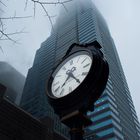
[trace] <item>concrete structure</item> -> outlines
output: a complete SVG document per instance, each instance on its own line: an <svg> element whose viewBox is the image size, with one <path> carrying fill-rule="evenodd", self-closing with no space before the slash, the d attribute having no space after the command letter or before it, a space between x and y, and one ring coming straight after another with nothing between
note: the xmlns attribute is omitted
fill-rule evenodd
<svg viewBox="0 0 140 140"><path fill-rule="evenodd" d="M52 127L54 122L51 118L47 117L41 120L39 120L35 118L28 113L24 111L17 106L11 102L6 98L4 96L6 89L7 88L0 84L0 124L0 140L66 140L65 137L62 136L55 132L54 132Z"/></svg>
<svg viewBox="0 0 140 140"><path fill-rule="evenodd" d="M21 98L24 85L25 81L25 77L14 68L12 66L5 62L0 62L0 83L7 87L7 92L6 90L5 97L6 97L11 101L14 103L16 103L18 106L20 103Z"/></svg>

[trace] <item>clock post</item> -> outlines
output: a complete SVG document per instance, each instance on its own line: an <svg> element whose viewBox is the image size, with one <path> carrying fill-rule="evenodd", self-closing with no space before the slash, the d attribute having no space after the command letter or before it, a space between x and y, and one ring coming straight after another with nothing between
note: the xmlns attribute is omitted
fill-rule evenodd
<svg viewBox="0 0 140 140"><path fill-rule="evenodd" d="M70 128L70 132L71 140L83 140L84 130L84 128L92 124L92 122L86 115L88 111L94 111L94 104L98 99L101 95L106 86L107 81L108 79L109 71L109 67L107 62L104 57L102 52L99 50L102 48L100 44L96 41L94 41L94 42L86 44L82 44L80 45L75 43L70 46L66 54L62 59L59 64L55 67L49 78L48 80L47 78L47 86L46 91L50 105L52 106L55 112L60 118L61 122L68 126Z"/></svg>
<svg viewBox="0 0 140 140"><path fill-rule="evenodd" d="M82 129L92 124L92 121L85 115L77 110L78 111L75 111L63 117L62 116L61 122L63 123L70 128L70 132L71 140L83 140L84 130Z"/></svg>

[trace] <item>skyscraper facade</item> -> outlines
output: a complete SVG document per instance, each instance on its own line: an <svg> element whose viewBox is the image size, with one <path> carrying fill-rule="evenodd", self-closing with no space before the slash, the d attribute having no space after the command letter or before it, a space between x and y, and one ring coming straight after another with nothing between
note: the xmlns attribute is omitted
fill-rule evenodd
<svg viewBox="0 0 140 140"><path fill-rule="evenodd" d="M138 120L129 90L119 58L116 49L115 45L108 29L108 27L104 19L100 13L91 1L92 0L74 0L71 2L66 4L67 11L64 9L61 10L58 19L57 19L50 36L47 40L42 43L41 47L37 50L34 62L33 67L29 70L22 98L21 104L22 108L29 112L37 118L41 118L49 115L55 119L53 111L48 102L45 93L46 81L53 68L61 59L65 54L69 47L73 43L87 43L92 42L96 40L101 44L103 52L109 64L110 73L107 85L105 90L102 96L95 104L95 109L93 112L89 112L88 115L94 123L86 129L86 133L85 138L87 140L95 139L106 140L140 140L140 128ZM56 118L57 128L62 129L63 127L59 128L60 126Z"/></svg>

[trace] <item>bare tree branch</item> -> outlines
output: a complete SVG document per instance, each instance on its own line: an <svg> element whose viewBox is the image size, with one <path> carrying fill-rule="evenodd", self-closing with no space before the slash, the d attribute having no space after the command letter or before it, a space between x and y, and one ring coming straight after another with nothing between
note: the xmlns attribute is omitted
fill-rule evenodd
<svg viewBox="0 0 140 140"><path fill-rule="evenodd" d="M52 20L50 16L47 11L43 5L42 3L41 5L42 7L46 14L46 15L48 18L51 24L53 30L54 30Z"/></svg>
<svg viewBox="0 0 140 140"><path fill-rule="evenodd" d="M15 43L17 43L17 41L16 41L10 37L8 36L10 35L8 35L1 30L0 31L0 32L2 36L1 37L5 36L6 38Z"/></svg>
<svg viewBox="0 0 140 140"><path fill-rule="evenodd" d="M0 45L0 49L3 54L4 52L1 46Z"/></svg>
<svg viewBox="0 0 140 140"><path fill-rule="evenodd" d="M35 19L36 9L36 3L34 1L34 17Z"/></svg>
<svg viewBox="0 0 140 140"><path fill-rule="evenodd" d="M29 0L26 0L25 5L24 11L25 10L27 9L28 1Z"/></svg>
<svg viewBox="0 0 140 140"><path fill-rule="evenodd" d="M37 0L30 0L33 2L45 5L58 5L58 4L62 5L69 2L73 1L74 0L70 0L60 1L59 0L56 2L45 2Z"/></svg>
<svg viewBox="0 0 140 140"><path fill-rule="evenodd" d="M22 16L24 17L20 16L13 16L9 17L1 17L0 20L7 20L20 19L31 18L33 16Z"/></svg>
<svg viewBox="0 0 140 140"><path fill-rule="evenodd" d="M25 30L23 29L20 31L16 31L11 33L7 33L3 30L0 29L0 41L7 41L8 40L13 42L14 43L19 44L19 42L11 37L15 35L21 34L28 33L23 31Z"/></svg>
<svg viewBox="0 0 140 140"><path fill-rule="evenodd" d="M2 39L0 39L0 41L8 41L10 39L4 38Z"/></svg>
<svg viewBox="0 0 140 140"><path fill-rule="evenodd" d="M4 24L6 20L13 20L24 19L33 17L33 16L17 16L15 11L15 13L14 16L4 17L0 17L0 41L6 41L8 40L12 42L17 44L18 42L18 41L14 39L15 35L19 34L28 33L23 31L24 30L18 31L7 33L7 28L5 27L8 27ZM36 6L39 5L40 5L44 12L45 12L45 16L47 16L52 27L52 29L54 29L53 26L52 18L56 16L50 16L50 15L46 6L49 5L62 5L67 12L67 9L65 5L67 3L72 1L74 0L64 0L62 1L58 0L55 2L44 1L38 0L25 0L25 5L24 10L26 10L28 6L28 1L33 2L33 10L34 10L33 14L35 18L36 12ZM5 7L7 6L6 2L4 0L0 0L0 5L4 6ZM0 9L0 10L3 14L5 11L1 8ZM4 52L1 46L0 45L0 49L3 53Z"/></svg>
<svg viewBox="0 0 140 140"><path fill-rule="evenodd" d="M13 36L14 35L26 33L28 32L24 32L23 29L21 31L17 31L9 33L6 33L6 29L4 23L3 25L5 19L6 20L12 20L17 19L15 20L20 19L30 18L33 16L23 16L25 17L16 16L16 12L15 11L15 15L10 17L0 17L0 41L3 41L8 40L14 43L19 44L17 40L13 39L12 35Z"/></svg>
<svg viewBox="0 0 140 140"><path fill-rule="evenodd" d="M22 30L20 31L10 32L12 33L7 33L7 27L4 23L6 22L4 21L11 20L16 20L30 18L33 16L16 16L16 12L15 11L14 16L4 17L1 16L0 19L0 41L8 41L8 40L14 43L18 43L17 40L14 39L14 37L11 37L18 34L26 33ZM0 0L0 4L4 6L5 7L7 7L6 1L2 0ZM5 13L4 12L2 8L1 9L0 7L1 12Z"/></svg>
<svg viewBox="0 0 140 140"><path fill-rule="evenodd" d="M62 3L62 5L67 12L68 12L68 11L64 3Z"/></svg>
<svg viewBox="0 0 140 140"><path fill-rule="evenodd" d="M35 18L36 4L39 4L41 6L49 20L50 23L52 27L53 30L54 28L53 27L53 23L51 18L53 17L49 15L48 11L45 6L46 5L62 5L67 12L67 9L65 5L67 3L72 1L74 0L69 0L61 1L59 0L55 2L48 2L36 0L29 0L33 2L34 6L34 16ZM28 0L26 0L25 6L27 9Z"/></svg>
<svg viewBox="0 0 140 140"><path fill-rule="evenodd" d="M2 30L4 30L4 26L2 20L0 18L0 26Z"/></svg>
<svg viewBox="0 0 140 140"><path fill-rule="evenodd" d="M28 32L18 31L17 32L9 33L7 33L8 36L20 34L24 34Z"/></svg>
<svg viewBox="0 0 140 140"><path fill-rule="evenodd" d="M19 44L19 41L14 37L18 37L15 35L27 33L22 29L21 31L17 31L9 32L8 34L7 24L5 24L6 22L4 21L11 20L17 20L21 19L19 20L29 18L33 17L31 16L17 16L16 13L16 11L13 16L5 16L4 17L4 13L7 11L2 9L4 9L8 6L7 5L6 1L9 1L7 0L0 0L0 11L3 15L3 16L0 16L0 39L1 43L3 41L10 41L14 43ZM0 51L4 53L3 48L2 50L2 46L0 46Z"/></svg>
<svg viewBox="0 0 140 140"><path fill-rule="evenodd" d="M0 1L0 5L1 4L6 7L7 7L4 2Z"/></svg>

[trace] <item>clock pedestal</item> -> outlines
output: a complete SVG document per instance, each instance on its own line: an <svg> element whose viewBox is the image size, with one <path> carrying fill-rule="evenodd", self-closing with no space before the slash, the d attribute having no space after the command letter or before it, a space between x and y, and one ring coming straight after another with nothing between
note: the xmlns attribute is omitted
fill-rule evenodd
<svg viewBox="0 0 140 140"><path fill-rule="evenodd" d="M91 111L94 104L98 99L101 95L103 91L104 90L108 79L109 71L109 67L107 62L104 58L103 54L100 49L102 48L99 43L97 41L87 44L75 44L75 43L71 45L65 55L59 63L54 69L49 78L47 81L47 86L46 90L47 90L48 99L56 114L61 118L61 122L68 126L70 129L71 140L83 140L84 131L83 129L89 125L92 124L91 120L85 114L88 110Z"/></svg>
<svg viewBox="0 0 140 140"><path fill-rule="evenodd" d="M62 116L61 122L68 126L70 129L71 140L83 140L83 136L84 132L83 128L84 128L92 124L92 121L85 115L81 112L80 113L77 109L77 111L75 111L63 117Z"/></svg>

